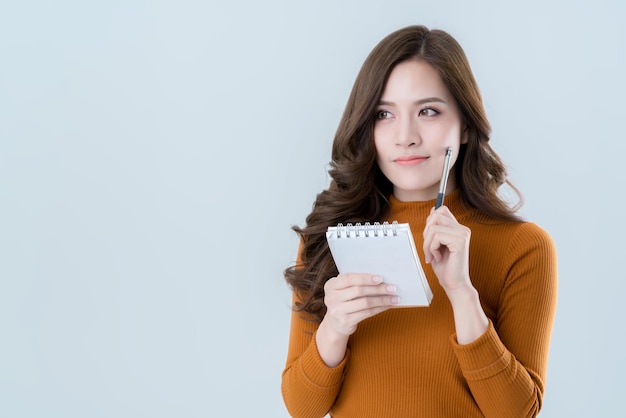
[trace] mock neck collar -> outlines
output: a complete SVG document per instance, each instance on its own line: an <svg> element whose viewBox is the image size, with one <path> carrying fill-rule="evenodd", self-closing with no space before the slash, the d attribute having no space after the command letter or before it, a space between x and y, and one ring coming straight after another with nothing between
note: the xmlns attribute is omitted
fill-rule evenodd
<svg viewBox="0 0 626 418"><path fill-rule="evenodd" d="M424 201L400 201L393 195L389 196L390 210L390 221L396 220L399 222L419 223L424 222L429 215L431 210L435 205L436 199ZM445 196L444 203L450 210L457 219L469 210L469 206L464 202L458 189L457 189Z"/></svg>

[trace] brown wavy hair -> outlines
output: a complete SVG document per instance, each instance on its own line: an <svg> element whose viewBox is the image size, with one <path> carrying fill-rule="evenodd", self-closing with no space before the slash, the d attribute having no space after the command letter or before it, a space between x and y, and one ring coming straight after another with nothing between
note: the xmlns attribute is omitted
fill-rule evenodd
<svg viewBox="0 0 626 418"><path fill-rule="evenodd" d="M342 223L383 221L389 213L389 198L394 186L382 173L377 165L373 134L376 109L390 73L397 64L412 59L428 62L435 69L458 104L466 131L468 142L461 145L455 171L457 185L462 199L466 204L497 220L508 221L520 221L515 213L522 200L518 191L507 179L506 169L502 161L489 144L491 130L479 90L464 52L458 42L443 30L430 30L423 26L410 26L391 33L374 48L366 59L356 79L334 138L329 173L332 179L329 187L317 195L312 211L308 216L304 228L294 226L302 241L298 264L285 269L285 279L300 298L293 309L313 315L312 320L321 321L326 311L323 288L326 281L338 273L325 237L326 227ZM498 189L506 182L517 195L520 203L512 208L498 196Z"/></svg>

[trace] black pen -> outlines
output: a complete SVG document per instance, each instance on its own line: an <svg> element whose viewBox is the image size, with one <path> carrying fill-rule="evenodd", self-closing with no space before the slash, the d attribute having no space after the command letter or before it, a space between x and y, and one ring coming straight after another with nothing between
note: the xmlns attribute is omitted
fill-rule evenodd
<svg viewBox="0 0 626 418"><path fill-rule="evenodd" d="M449 146L446 151L444 167L438 195L437 194L435 209L437 209L443 205L448 176L449 174L449 167L452 150Z"/></svg>

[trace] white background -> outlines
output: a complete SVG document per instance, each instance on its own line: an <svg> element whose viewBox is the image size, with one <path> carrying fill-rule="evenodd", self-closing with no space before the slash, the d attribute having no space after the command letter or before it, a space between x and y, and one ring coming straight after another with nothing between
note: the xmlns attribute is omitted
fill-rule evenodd
<svg viewBox="0 0 626 418"><path fill-rule="evenodd" d="M528 1L514 5L493 1L232 1L4 1L0 4L0 417L286 417L279 386L288 343L290 293L281 273L295 258L297 239L290 225L302 225L316 194L325 187L332 138L355 76L366 55L382 37L403 26L419 23L448 31L460 41L473 65L493 128L493 145L509 166L511 177L527 198L523 214L552 234L559 252L560 286L543 417L619 416L626 390L624 344L625 302L623 188L626 52L626 7L619 1Z"/></svg>

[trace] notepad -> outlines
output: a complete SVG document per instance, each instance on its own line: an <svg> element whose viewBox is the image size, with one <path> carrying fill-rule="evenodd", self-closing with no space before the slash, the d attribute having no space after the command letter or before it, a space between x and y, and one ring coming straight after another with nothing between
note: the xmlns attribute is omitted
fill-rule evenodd
<svg viewBox="0 0 626 418"><path fill-rule="evenodd" d="M399 298L399 306L429 306L433 296L418 256L409 224L390 223L386 222L382 224L375 223L337 225L336 227L329 227L326 236L331 252L339 273L367 273L381 276L385 282L396 285Z"/></svg>

